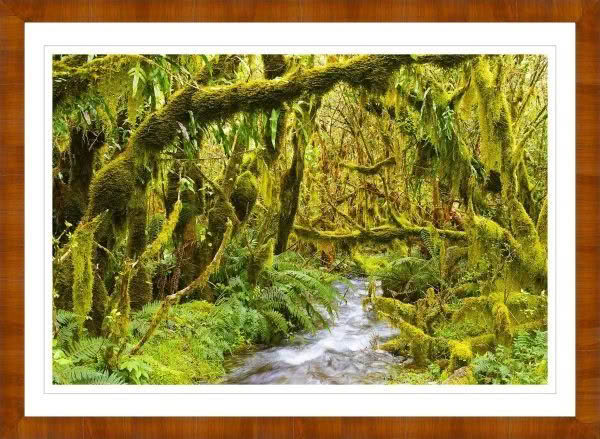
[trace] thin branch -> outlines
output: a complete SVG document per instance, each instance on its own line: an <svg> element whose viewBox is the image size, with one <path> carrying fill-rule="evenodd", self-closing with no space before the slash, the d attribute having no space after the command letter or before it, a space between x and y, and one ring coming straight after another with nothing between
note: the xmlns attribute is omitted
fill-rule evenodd
<svg viewBox="0 0 600 439"><path fill-rule="evenodd" d="M144 335L139 341L131 350L129 355L135 355L150 338L153 334L161 322L166 316L171 306L178 303L184 297L196 288L200 288L204 286L210 276L219 266L226 246L230 239L233 226L230 220L228 221L223 239L219 248L211 262L198 277L184 288L173 294L167 296L163 301L160 308L156 312L153 317L150 326Z"/></svg>

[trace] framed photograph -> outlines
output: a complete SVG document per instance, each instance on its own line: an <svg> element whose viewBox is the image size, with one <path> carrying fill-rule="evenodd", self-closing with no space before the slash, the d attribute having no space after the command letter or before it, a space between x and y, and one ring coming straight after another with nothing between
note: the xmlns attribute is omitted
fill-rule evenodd
<svg viewBox="0 0 600 439"><path fill-rule="evenodd" d="M0 68L2 121L0 281L5 292L0 303L2 438L152 437L596 437L600 435L598 284L598 30L599 2L466 2L454 5L438 2L255 2L110 2L3 1L0 10L3 62Z"/></svg>

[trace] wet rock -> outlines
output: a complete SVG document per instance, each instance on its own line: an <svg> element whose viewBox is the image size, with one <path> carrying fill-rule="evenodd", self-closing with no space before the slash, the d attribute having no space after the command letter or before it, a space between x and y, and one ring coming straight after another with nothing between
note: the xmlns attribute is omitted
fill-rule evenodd
<svg viewBox="0 0 600 439"><path fill-rule="evenodd" d="M414 359L413 358L409 358L402 362L403 367L404 366L409 366L413 364L414 363Z"/></svg>

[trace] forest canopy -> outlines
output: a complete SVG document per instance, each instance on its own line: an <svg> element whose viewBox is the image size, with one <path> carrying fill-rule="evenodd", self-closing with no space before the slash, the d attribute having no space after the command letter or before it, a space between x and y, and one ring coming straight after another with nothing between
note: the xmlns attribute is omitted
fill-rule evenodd
<svg viewBox="0 0 600 439"><path fill-rule="evenodd" d="M393 328L386 336L357 331L367 341L364 372L356 372L355 383L539 384L547 381L547 236L548 60L542 55L209 55L79 54L53 56L52 176L53 182L53 383L60 384L190 384L232 382L236 366L270 347L292 349L299 336L310 346L348 323L343 319L356 299L370 328ZM354 350L351 340L340 337L336 356ZM369 365L379 359L389 365L376 379ZM329 356L327 384L337 379Z"/></svg>

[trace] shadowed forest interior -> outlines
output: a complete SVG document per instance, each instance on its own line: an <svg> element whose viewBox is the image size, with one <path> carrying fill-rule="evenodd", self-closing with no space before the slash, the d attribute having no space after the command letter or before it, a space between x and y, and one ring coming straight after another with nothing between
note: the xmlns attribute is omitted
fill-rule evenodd
<svg viewBox="0 0 600 439"><path fill-rule="evenodd" d="M547 376L548 59L540 55L70 55L53 55L52 121L53 235L53 383L64 384L546 384Z"/></svg>

